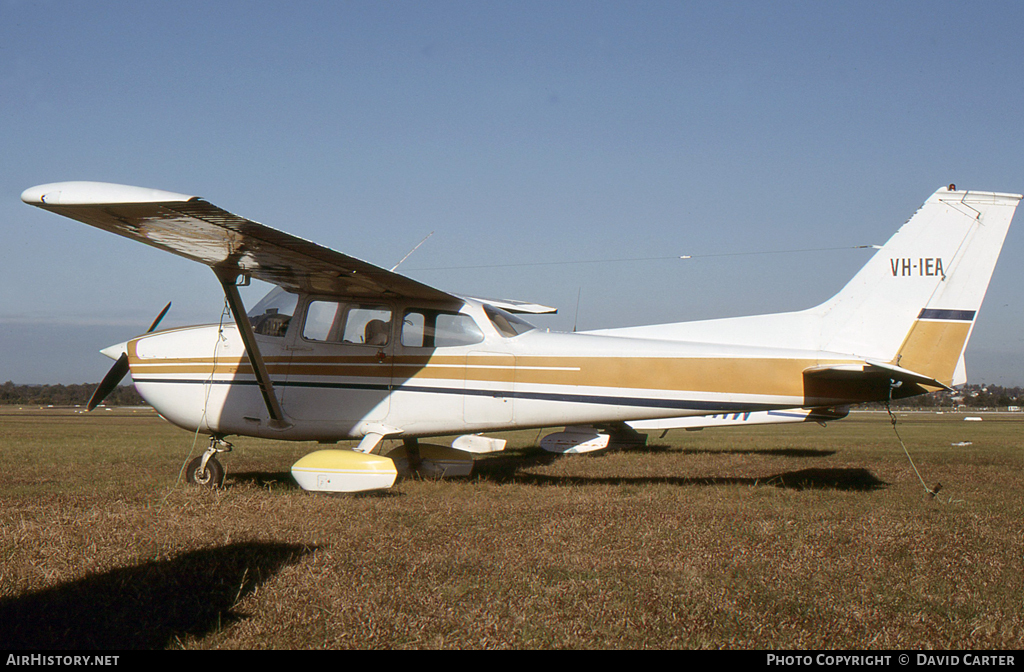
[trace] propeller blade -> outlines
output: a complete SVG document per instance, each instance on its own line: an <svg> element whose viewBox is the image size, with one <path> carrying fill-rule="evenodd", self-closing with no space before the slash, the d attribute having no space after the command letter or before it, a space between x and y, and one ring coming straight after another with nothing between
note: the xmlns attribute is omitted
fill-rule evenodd
<svg viewBox="0 0 1024 672"><path fill-rule="evenodd" d="M110 393L121 381L129 371L129 362L127 353L122 353L111 369L108 372L94 392L87 405L87 411L91 411L105 399Z"/></svg>
<svg viewBox="0 0 1024 672"><path fill-rule="evenodd" d="M97 387L87 405L87 411L91 411L103 401L120 383L130 370L127 353L122 353ZM158 315L145 333L150 333L154 331L172 306L170 301Z"/></svg>
<svg viewBox="0 0 1024 672"><path fill-rule="evenodd" d="M145 333L150 333L154 331L169 310L171 306L171 302L169 302L158 315L149 328Z"/></svg>

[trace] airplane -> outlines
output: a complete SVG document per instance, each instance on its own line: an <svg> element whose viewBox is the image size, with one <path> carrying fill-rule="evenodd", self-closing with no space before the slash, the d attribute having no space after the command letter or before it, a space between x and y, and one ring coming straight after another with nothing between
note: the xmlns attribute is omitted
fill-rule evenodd
<svg viewBox="0 0 1024 672"><path fill-rule="evenodd" d="M216 455L230 450L229 435L330 443L358 440L353 450L321 449L302 457L291 470L303 490L350 492L391 488L399 473L466 474L475 454L503 449L505 442L482 435L494 431L565 426L540 444L555 453L580 453L639 444L647 437L637 430L840 419L855 403L892 401L966 383L964 353L1020 195L955 189L940 187L837 294L820 305L801 311L565 333L537 329L521 315L551 313L554 308L520 301L492 300L454 294L222 210L203 198L153 189L97 182L62 182L28 188L20 197L26 203L210 266L222 287L234 322L157 330L163 311L146 333L101 351L117 361L88 403L92 410L130 372L140 395L168 422L210 436L209 448L186 467L189 482L221 487L225 472ZM237 289L254 278L276 286L248 312ZM419 443L422 438L460 435L450 447ZM402 446L381 456L384 439L401 440Z"/></svg>

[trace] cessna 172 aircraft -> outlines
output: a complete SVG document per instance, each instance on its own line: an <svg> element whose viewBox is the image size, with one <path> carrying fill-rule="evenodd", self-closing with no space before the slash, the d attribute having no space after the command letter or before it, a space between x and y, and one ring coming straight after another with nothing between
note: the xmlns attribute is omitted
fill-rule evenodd
<svg viewBox="0 0 1024 672"><path fill-rule="evenodd" d="M545 437L541 446L556 452L583 452L637 440L637 429L693 428L732 423L820 421L844 416L850 404L908 397L965 383L964 352L1020 195L958 190L952 185L937 190L836 296L804 311L573 333L553 333L537 329L516 315L554 311L535 304L458 296L227 212L198 197L144 188L93 182L64 182L28 188L22 201L210 266L223 288L235 325L208 325L155 331L163 312L147 333L102 351L117 361L89 403L94 408L130 370L139 393L170 423L211 436L209 448L188 466L189 481L220 486L225 472L214 455L229 449L228 435L319 441L360 440L355 450L319 450L298 460L291 472L306 490L355 491L391 487L400 468L465 473L473 453L501 449L504 443L478 434L486 431L561 426L566 430ZM277 286L247 314L237 288L253 277ZM459 434L451 448L418 444L419 438ZM403 446L383 456L372 453L384 439L401 439Z"/></svg>

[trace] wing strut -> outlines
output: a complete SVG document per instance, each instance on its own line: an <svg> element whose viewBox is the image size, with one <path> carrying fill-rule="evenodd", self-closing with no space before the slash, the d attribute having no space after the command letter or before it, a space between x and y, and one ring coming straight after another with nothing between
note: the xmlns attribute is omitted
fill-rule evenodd
<svg viewBox="0 0 1024 672"><path fill-rule="evenodd" d="M273 389L273 385L261 354L236 285L238 274L236 269L213 269L222 286L239 333L271 419L270 425L275 428L285 428L292 425L284 419L284 415Z"/></svg>

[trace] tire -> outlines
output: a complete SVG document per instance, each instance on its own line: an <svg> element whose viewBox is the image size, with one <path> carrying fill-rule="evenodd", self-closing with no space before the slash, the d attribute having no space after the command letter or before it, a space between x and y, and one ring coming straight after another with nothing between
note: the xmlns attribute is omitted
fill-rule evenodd
<svg viewBox="0 0 1024 672"><path fill-rule="evenodd" d="M186 478L187 482L212 489L220 488L223 484L225 473L224 468L215 457L211 457L207 463L205 473L198 473L202 462L201 456L192 460L188 465L186 469Z"/></svg>

